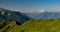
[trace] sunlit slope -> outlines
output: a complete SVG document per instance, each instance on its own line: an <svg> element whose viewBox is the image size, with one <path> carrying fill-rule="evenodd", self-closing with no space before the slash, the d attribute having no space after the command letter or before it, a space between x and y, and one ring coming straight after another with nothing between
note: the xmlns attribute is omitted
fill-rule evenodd
<svg viewBox="0 0 60 32"><path fill-rule="evenodd" d="M56 20L50 19L51 20L46 20L40 19L42 20L36 20L38 21L34 20L30 21L31 22L25 23L25 24L20 27L22 27L20 31L31 32L60 32L60 19L54 19ZM19 31L18 30L18 32L19 32Z"/></svg>
<svg viewBox="0 0 60 32"><path fill-rule="evenodd" d="M48 20L50 19L46 20L41 19L39 20L31 20L27 22L20 26L16 26L11 30L8 31L10 32L60 32L60 19L56 19L54 20L52 19Z"/></svg>
<svg viewBox="0 0 60 32"><path fill-rule="evenodd" d="M56 18L58 19L50 19L46 20L42 19L36 20L33 19L28 21L21 25L17 25L15 21L8 21L4 27L0 28L0 32L60 32L60 18ZM3 23L5 21L0 22ZM1 23L1 25L2 25L2 24Z"/></svg>

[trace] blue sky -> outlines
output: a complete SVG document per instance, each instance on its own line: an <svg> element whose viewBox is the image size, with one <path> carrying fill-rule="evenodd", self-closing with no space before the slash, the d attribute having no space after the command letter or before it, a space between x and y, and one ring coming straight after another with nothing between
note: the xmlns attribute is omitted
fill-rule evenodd
<svg viewBox="0 0 60 32"><path fill-rule="evenodd" d="M20 11L21 12L40 12L43 11L41 12L46 11L60 11L60 0L0 0L0 7L7 9Z"/></svg>

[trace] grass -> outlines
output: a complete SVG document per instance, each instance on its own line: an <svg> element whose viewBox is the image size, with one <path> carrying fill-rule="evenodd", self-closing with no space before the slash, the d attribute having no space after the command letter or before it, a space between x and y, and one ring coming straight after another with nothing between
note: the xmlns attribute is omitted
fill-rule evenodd
<svg viewBox="0 0 60 32"><path fill-rule="evenodd" d="M33 19L28 21L21 25L17 25L15 22L12 24L13 21L9 22L8 20L7 24L3 27L5 28L0 29L0 32L4 32L2 31L9 32L60 32L60 18L55 18L57 19L46 19L48 20L43 19L35 20ZM8 26L11 26L9 29ZM1 24L2 22L3 21L0 22ZM15 23L15 24L14 25L14 23Z"/></svg>

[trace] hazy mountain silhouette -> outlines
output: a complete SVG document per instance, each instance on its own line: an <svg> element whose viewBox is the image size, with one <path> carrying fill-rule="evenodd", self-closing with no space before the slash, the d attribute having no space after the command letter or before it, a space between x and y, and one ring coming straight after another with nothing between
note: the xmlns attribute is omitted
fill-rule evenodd
<svg viewBox="0 0 60 32"><path fill-rule="evenodd" d="M60 16L60 12L45 12L43 13L23 13L26 15L32 18L37 19L43 18L46 19L57 18L59 18Z"/></svg>

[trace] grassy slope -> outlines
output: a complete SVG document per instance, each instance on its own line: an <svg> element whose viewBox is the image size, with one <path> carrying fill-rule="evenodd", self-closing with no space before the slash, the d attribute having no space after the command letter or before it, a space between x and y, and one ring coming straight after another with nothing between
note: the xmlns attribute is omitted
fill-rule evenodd
<svg viewBox="0 0 60 32"><path fill-rule="evenodd" d="M14 23L12 24L12 22L11 22L8 24L4 28L0 29L1 32L5 31L5 32L60 32L60 19L55 19L56 20L48 19L48 20L43 20L43 19L40 19L40 20L29 20L29 21L21 25L16 25L16 24L14 24ZM12 25L10 28L7 28L9 25ZM13 24L14 24L14 25Z"/></svg>
<svg viewBox="0 0 60 32"><path fill-rule="evenodd" d="M53 20L37 20L39 21L33 20L21 26L23 29L20 29L26 32L60 32L60 19L57 19Z"/></svg>

